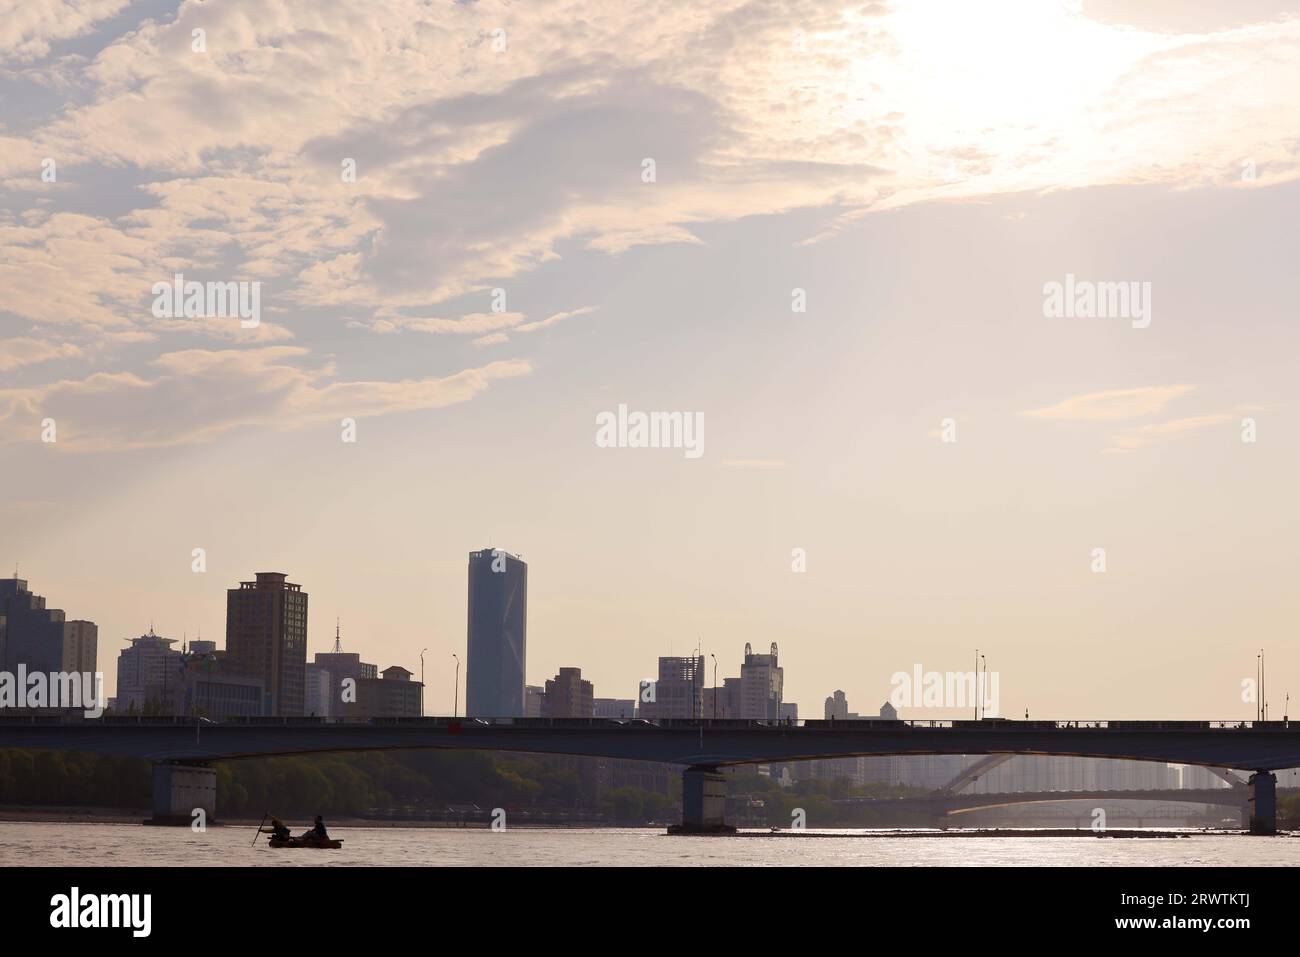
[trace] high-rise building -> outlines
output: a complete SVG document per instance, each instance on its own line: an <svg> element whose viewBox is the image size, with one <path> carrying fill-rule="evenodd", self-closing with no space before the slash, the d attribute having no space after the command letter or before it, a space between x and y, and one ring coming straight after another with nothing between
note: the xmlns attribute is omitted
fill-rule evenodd
<svg viewBox="0 0 1300 957"><path fill-rule="evenodd" d="M525 688L525 717L540 717L544 714L545 691L544 687L528 685Z"/></svg>
<svg viewBox="0 0 1300 957"><path fill-rule="evenodd" d="M120 652L117 663L117 683L116 708L121 711L142 711L149 707L165 711L160 696L166 692L169 680L174 684L182 666L183 656L181 652L172 648L176 640L156 635L151 627L148 633L129 640L131 645Z"/></svg>
<svg viewBox="0 0 1300 957"><path fill-rule="evenodd" d="M266 698L264 713L282 716L301 716L305 707L305 675L308 609L308 596L299 585L287 582L286 573L258 572L255 581L239 583L241 587L227 591L226 648L233 670L239 674L262 681Z"/></svg>
<svg viewBox="0 0 1300 957"><path fill-rule="evenodd" d="M783 697L783 669L778 666L778 647L773 641L768 654L754 654L749 643L745 645L740 681L741 712L739 717L746 719L777 719L782 717L781 708Z"/></svg>
<svg viewBox="0 0 1300 957"><path fill-rule="evenodd" d="M696 718L707 716L703 708L704 696L704 656L690 657L659 657L658 679L640 695L639 716L647 720L655 720L675 718Z"/></svg>
<svg viewBox="0 0 1300 957"><path fill-rule="evenodd" d="M543 700L543 716L557 718L579 718L592 717L594 713L594 689L591 682L581 678L581 668L571 667L561 667L555 678L547 680L545 684L545 696Z"/></svg>
<svg viewBox="0 0 1300 957"><path fill-rule="evenodd" d="M469 554L468 583L466 714L471 717L525 717L525 691L527 591L527 565L518 557L497 549L484 549Z"/></svg>
<svg viewBox="0 0 1300 957"><path fill-rule="evenodd" d="M28 582L15 577L0 580L0 663L5 671L16 672L19 664L25 665L28 672L95 672L97 657L97 626L92 622L80 620L67 621L63 610L47 608L45 598L28 591Z"/></svg>

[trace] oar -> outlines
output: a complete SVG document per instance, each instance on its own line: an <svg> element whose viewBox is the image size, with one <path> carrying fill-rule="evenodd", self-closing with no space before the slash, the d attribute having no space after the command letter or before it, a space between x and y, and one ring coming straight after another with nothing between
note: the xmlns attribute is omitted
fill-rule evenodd
<svg viewBox="0 0 1300 957"><path fill-rule="evenodd" d="M256 832L250 847L255 845L257 836L260 836L262 832L262 826L269 815L269 812L266 812L262 820L259 824Z"/></svg>

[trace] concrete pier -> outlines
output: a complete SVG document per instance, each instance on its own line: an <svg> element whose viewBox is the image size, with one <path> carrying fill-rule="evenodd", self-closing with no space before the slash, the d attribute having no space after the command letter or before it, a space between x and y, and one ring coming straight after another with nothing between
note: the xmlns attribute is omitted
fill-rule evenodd
<svg viewBox="0 0 1300 957"><path fill-rule="evenodd" d="M669 834L734 834L737 829L725 823L726 781L724 776L714 767L690 767L683 773L683 822L668 829Z"/></svg>
<svg viewBox="0 0 1300 957"><path fill-rule="evenodd" d="M201 817L205 825L213 823L215 818L216 772L214 768L201 764L155 763L153 767L153 817L144 823L154 825L189 826L196 820L195 810L200 809L204 812Z"/></svg>
<svg viewBox="0 0 1300 957"><path fill-rule="evenodd" d="M1252 835L1276 835L1276 774L1266 771L1257 771L1248 779L1248 789L1250 809L1250 819L1249 830Z"/></svg>

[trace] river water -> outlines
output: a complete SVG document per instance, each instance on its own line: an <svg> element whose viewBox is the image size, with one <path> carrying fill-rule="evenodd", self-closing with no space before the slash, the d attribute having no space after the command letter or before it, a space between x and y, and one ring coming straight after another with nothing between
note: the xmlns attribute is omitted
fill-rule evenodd
<svg viewBox="0 0 1300 957"><path fill-rule="evenodd" d="M851 831L808 831L796 836L669 837L660 829L517 829L367 828L331 827L331 835L344 841L343 850L271 850L263 838L250 848L254 827L213 827L200 834L185 828L146 827L135 824L0 823L0 866L530 866L716 866L720 865L867 866L996 866L1019 865L1076 866L1156 865L1294 866L1300 863L1300 839L1205 833L1176 838L952 836L927 835L862 837Z"/></svg>

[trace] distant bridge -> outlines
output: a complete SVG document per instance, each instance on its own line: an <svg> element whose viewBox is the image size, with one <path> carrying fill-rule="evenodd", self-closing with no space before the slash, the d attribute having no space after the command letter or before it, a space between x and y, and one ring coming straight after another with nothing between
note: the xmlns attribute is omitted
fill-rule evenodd
<svg viewBox="0 0 1300 957"><path fill-rule="evenodd" d="M1270 834L1275 828L1275 770L1300 766L1300 727L1292 729L1286 721L1019 721L1004 719L929 721L862 719L791 722L693 719L666 720L409 718L346 723L317 718L263 718L214 723L192 718L105 717L97 720L62 720L39 716L0 718L0 747L80 751L137 756L155 762L155 815L161 817L187 815L193 807L215 812L214 774L206 763L225 759L332 752L413 749L465 749L596 756L685 764L684 817L689 830L724 830L725 783L717 768L733 765L861 756L949 754L960 755L1045 755L1124 759L1250 770L1251 830Z"/></svg>
<svg viewBox="0 0 1300 957"><path fill-rule="evenodd" d="M1086 789L1038 792L968 793L955 794L943 791L893 798L851 798L835 800L837 806L865 807L923 814L938 822L945 818L986 809L1075 802L1087 802L1095 806L1134 801L1208 805L1228 807L1240 813L1245 826L1249 815L1249 792L1244 780L1237 787L1204 789L1150 789L1108 790Z"/></svg>

